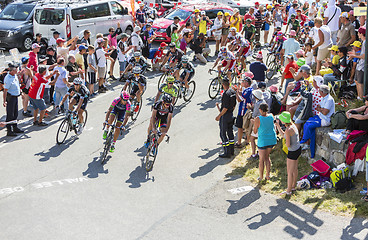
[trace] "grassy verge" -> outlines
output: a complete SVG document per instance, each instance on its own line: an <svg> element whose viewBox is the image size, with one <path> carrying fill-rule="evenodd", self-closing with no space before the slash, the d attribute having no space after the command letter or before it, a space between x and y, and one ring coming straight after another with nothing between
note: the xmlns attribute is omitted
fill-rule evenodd
<svg viewBox="0 0 368 240"><path fill-rule="evenodd" d="M353 216L361 216L368 217L368 204L361 200L360 192L366 185L364 172L360 172L357 177L354 178L355 189L344 193L338 193L333 189L326 190L324 189L314 189L297 191L291 196L283 197L297 203L307 205L313 208L339 215ZM259 186L261 190L280 196L280 193L286 190L287 184L286 161L286 155L281 148L281 143L278 143L271 154L271 160L272 164L271 171L271 180L266 182L263 181ZM233 170L227 175L230 176L239 175L256 185L258 183L257 179L259 175L258 168L258 160L247 160L251 153L250 146L242 149L231 163ZM299 173L299 178L313 171L312 167L307 163L307 159L299 158L299 163L298 167Z"/></svg>

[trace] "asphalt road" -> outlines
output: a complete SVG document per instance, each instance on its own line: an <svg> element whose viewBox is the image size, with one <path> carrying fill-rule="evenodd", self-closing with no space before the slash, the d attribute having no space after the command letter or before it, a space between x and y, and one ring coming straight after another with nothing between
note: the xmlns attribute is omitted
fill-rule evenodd
<svg viewBox="0 0 368 240"><path fill-rule="evenodd" d="M129 128L117 142L116 149L105 165L100 165L100 155L103 146L102 127L106 110L113 99L118 96L121 86L117 83L113 83L113 90L95 97L87 106L89 115L85 131L78 138L73 133L64 145L56 145L55 138L61 117L48 118L50 125L42 128L31 125L31 118L21 120L21 126L27 132L15 138L6 137L6 130L0 130L0 239L266 239L360 239L367 238L367 221L362 219L352 219L335 216L294 204L254 189L246 182L239 177L228 178L224 175L232 171L227 164L232 160L218 158L218 154L221 149L218 124L214 119L218 112L215 106L216 100L210 100L207 93L210 76L207 71L213 63L205 65L197 65L194 79L198 85L190 103L185 104L183 100L179 99L170 131L170 143L161 143L153 171L149 175L145 172L142 162L145 151L143 144L145 140L152 102L157 90L158 77L150 73L147 90L144 95L143 108L136 122L129 124ZM0 116L5 115L5 110L1 107Z"/></svg>

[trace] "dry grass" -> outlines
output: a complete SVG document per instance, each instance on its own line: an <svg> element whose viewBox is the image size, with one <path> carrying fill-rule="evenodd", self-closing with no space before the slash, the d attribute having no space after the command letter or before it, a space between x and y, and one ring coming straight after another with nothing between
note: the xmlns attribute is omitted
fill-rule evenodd
<svg viewBox="0 0 368 240"><path fill-rule="evenodd" d="M297 191L291 196L284 197L292 201L301 204L307 205L315 209L326 211L334 214L352 216L361 216L368 217L368 203L362 202L360 192L364 186L366 188L365 174L361 172L354 179L355 189L344 193L338 193L333 189L326 190L324 189L314 189ZM278 143L271 154L271 160L272 164L271 171L271 180L266 182L262 182L258 185L262 191L274 194L278 196L286 189L287 185L286 162L286 155L281 148L281 143ZM246 180L256 184L258 183L257 179L259 175L258 168L258 160L247 160L251 153L249 145L247 148L241 150L239 153L231 163L233 171L227 175L232 176L237 175L243 176ZM303 158L299 158L299 178L313 171L312 167L307 163L307 159Z"/></svg>

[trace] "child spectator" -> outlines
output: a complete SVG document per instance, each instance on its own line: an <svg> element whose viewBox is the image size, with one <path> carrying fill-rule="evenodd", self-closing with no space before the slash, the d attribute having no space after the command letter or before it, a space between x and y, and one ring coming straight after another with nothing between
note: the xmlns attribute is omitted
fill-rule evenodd
<svg viewBox="0 0 368 240"><path fill-rule="evenodd" d="M167 46L167 44L163 42L160 45L159 49L156 52L152 60L152 65L153 71L158 70L159 70L160 66L164 59L163 57L164 55L164 51Z"/></svg>
<svg viewBox="0 0 368 240"><path fill-rule="evenodd" d="M88 48L88 53L87 60L88 66L87 71L89 87L89 91L92 97L93 96L97 94L94 91L94 86L96 82L97 65L95 55L95 49L91 44Z"/></svg>

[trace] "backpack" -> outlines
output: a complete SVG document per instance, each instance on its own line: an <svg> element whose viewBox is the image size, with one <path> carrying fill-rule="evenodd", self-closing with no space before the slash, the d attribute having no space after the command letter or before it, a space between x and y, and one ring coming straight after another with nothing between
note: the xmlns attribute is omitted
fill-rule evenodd
<svg viewBox="0 0 368 240"><path fill-rule="evenodd" d="M281 104L282 106L280 99L277 98L276 94L271 94L271 100L270 113L274 114L272 115L277 115L279 114L281 109Z"/></svg>
<svg viewBox="0 0 368 240"><path fill-rule="evenodd" d="M341 110L334 113L331 117L331 128L334 129L342 129L346 128L347 121L346 112Z"/></svg>
<svg viewBox="0 0 368 240"><path fill-rule="evenodd" d="M166 32L167 36L171 38L171 33L172 29L171 25L172 27L172 24L170 25L166 28Z"/></svg>
<svg viewBox="0 0 368 240"><path fill-rule="evenodd" d="M316 171L311 172L308 176L307 179L310 183L311 188L319 188L319 186L317 184L318 181L320 181L320 176L318 172Z"/></svg>
<svg viewBox="0 0 368 240"><path fill-rule="evenodd" d="M97 47L95 50L94 54L95 56L96 62L96 66L98 66L99 60L99 58L97 58L97 53L96 55L97 50L101 49L101 47Z"/></svg>

